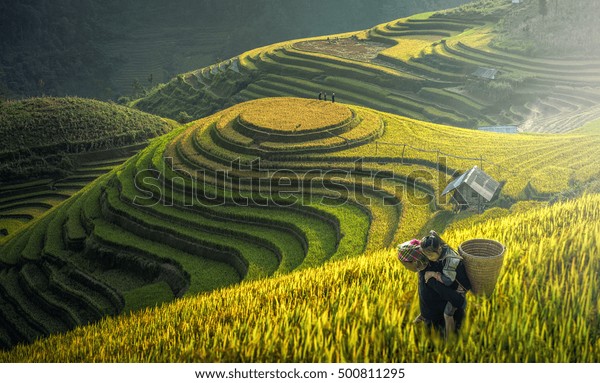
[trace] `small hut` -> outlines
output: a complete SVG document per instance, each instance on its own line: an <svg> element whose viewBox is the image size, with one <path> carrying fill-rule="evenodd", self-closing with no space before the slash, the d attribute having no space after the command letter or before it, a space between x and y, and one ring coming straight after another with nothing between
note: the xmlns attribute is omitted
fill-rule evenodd
<svg viewBox="0 0 600 383"><path fill-rule="evenodd" d="M488 81L495 80L499 72L499 70L494 68L489 68L479 67L470 75L473 77L479 79L487 80Z"/></svg>
<svg viewBox="0 0 600 383"><path fill-rule="evenodd" d="M454 191L452 201L457 211L464 210L473 210L480 213L496 198L499 193L500 187L500 183L495 180L475 165L474 167L451 182L447 186L442 193L442 196Z"/></svg>

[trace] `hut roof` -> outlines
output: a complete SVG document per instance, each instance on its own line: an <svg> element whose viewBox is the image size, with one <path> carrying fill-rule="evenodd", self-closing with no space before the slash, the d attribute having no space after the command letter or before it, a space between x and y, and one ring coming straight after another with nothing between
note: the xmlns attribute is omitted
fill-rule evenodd
<svg viewBox="0 0 600 383"><path fill-rule="evenodd" d="M479 67L479 68L475 70L472 74L472 76L478 77L491 80L494 80L499 71L497 69L493 68L489 68Z"/></svg>
<svg viewBox="0 0 600 383"><path fill-rule="evenodd" d="M497 181L492 178L482 170L475 166L474 167L451 182L447 186L441 195L445 195L461 186L462 184L466 184L489 202L494 196L500 185Z"/></svg>

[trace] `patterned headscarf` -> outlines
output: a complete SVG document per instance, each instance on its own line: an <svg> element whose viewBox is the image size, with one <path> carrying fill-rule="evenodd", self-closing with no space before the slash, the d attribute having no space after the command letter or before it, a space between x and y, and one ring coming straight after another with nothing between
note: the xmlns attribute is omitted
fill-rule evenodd
<svg viewBox="0 0 600 383"><path fill-rule="evenodd" d="M398 258L401 263L409 270L415 272L423 270L427 265L429 261L425 255L422 251L421 247L421 243L418 239L414 239L398 245Z"/></svg>

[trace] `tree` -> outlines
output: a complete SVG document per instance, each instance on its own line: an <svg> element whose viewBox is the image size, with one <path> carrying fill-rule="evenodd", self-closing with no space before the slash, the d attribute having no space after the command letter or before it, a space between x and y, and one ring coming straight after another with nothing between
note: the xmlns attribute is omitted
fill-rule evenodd
<svg viewBox="0 0 600 383"><path fill-rule="evenodd" d="M133 96L135 97L139 97L144 95L145 91L144 87L143 87L140 82L137 78L133 80L132 84Z"/></svg>
<svg viewBox="0 0 600 383"><path fill-rule="evenodd" d="M180 123L185 123L189 122L193 120L193 117L188 114L188 113L184 111L180 111L178 115L177 116L177 121Z"/></svg>

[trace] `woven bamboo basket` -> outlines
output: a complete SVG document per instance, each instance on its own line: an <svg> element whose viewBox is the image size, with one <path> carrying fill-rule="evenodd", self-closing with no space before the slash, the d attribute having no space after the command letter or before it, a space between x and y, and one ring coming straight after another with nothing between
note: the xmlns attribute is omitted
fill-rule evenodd
<svg viewBox="0 0 600 383"><path fill-rule="evenodd" d="M472 290L473 294L490 296L493 292L503 263L505 248L502 244L496 241L487 239L473 239L463 242L459 247L459 254L463 257L466 270L472 286Z"/></svg>

